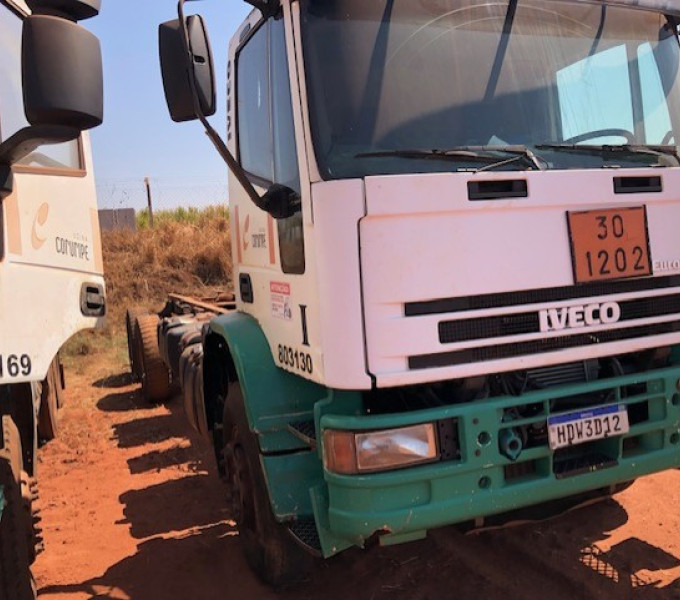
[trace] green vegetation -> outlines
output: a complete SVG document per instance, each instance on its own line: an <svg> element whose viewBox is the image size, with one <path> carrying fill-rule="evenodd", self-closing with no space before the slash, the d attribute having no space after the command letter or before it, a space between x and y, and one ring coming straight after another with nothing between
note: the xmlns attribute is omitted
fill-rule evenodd
<svg viewBox="0 0 680 600"><path fill-rule="evenodd" d="M163 223L172 222L202 227L208 221L212 221L216 219L228 219L229 215L229 208L225 205L218 205L201 208L193 207L180 207L170 210L162 210L154 211L154 226L158 226ZM149 213L147 208L136 213L136 221L138 229L149 229Z"/></svg>

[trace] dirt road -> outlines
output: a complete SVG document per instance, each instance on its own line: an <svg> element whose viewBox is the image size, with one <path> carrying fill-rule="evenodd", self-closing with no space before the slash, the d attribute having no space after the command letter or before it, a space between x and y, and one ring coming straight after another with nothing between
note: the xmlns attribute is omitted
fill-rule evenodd
<svg viewBox="0 0 680 600"><path fill-rule="evenodd" d="M77 359L68 371L68 404L63 413L61 437L41 450L40 471L44 534L47 550L38 559L35 569L41 599L54 600L101 598L143 600L260 600L281 599L436 600L440 599L531 600L603 599L680 600L680 470L638 480L632 487L612 499L547 522L466 536L451 527L431 533L427 540L390 548L350 551L320 565L307 582L289 589L273 590L255 581L239 552L237 534L223 501L223 493L208 449L188 433L178 399L158 408L145 405L137 386L129 381L119 348Z"/></svg>

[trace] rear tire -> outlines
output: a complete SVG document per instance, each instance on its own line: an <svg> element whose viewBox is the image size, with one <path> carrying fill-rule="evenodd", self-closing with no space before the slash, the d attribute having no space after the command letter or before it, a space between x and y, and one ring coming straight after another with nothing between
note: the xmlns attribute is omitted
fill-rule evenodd
<svg viewBox="0 0 680 600"><path fill-rule="evenodd" d="M259 458L259 447L256 435L251 432L248 425L240 383L229 383L228 395L225 403L223 425L224 455L228 496L231 503L232 515L237 524L242 547L247 561L251 567L264 582L274 586L299 581L312 566L313 557L299 546L286 526L278 522L273 515Z"/></svg>
<svg viewBox="0 0 680 600"><path fill-rule="evenodd" d="M128 355L132 377L134 381L141 381L143 367L140 363L140 358L138 350L137 332L135 327L137 319L142 316L148 314L146 310L139 308L131 308L126 311L125 321L127 336Z"/></svg>
<svg viewBox="0 0 680 600"><path fill-rule="evenodd" d="M23 469L21 441L16 426L10 417L6 415L2 419L4 446L0 451L0 486L2 486L5 506L0 517L0 597L4 600L35 600L37 596L35 584L29 567L35 558L35 537L31 512L31 480Z"/></svg>
<svg viewBox="0 0 680 600"><path fill-rule="evenodd" d="M53 364L56 386L57 406L60 410L65 404L65 380L63 366L58 353L52 364Z"/></svg>
<svg viewBox="0 0 680 600"><path fill-rule="evenodd" d="M40 440L50 441L57 437L59 416L58 412L59 404L59 396L61 389L61 381L57 357L50 364L46 378L42 383L41 398L37 427Z"/></svg>
<svg viewBox="0 0 680 600"><path fill-rule="evenodd" d="M165 401L170 396L170 377L168 369L161 359L158 344L158 335L157 328L159 319L155 314L138 316L135 324L136 342L141 358L142 371L140 376L144 398L148 401L155 403Z"/></svg>

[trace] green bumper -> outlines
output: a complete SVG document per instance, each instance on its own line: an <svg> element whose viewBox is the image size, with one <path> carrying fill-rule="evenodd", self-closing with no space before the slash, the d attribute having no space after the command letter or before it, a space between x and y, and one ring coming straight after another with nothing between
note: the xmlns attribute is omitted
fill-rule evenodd
<svg viewBox="0 0 680 600"><path fill-rule="evenodd" d="M390 428L419 423L454 419L459 437L459 456L455 459L422 466L375 474L348 476L324 472L324 483L311 489L311 499L323 554L328 557L352 545L360 545L376 531L387 534L381 541L395 543L424 536L427 529L497 514L601 488L680 465L680 396L677 385L680 375L680 368L675 367L646 373L526 393L519 397L502 397L465 404L405 413L374 416L351 415L331 393L329 399L317 404L316 424L319 441L325 429L357 431ZM547 442L524 449L514 462L501 453L499 441L507 429L544 424L551 411L551 401L595 391L608 391L608 403L626 404L631 422L628 434L588 443L588 451L606 455L610 460L606 466L599 464L564 471L561 455L549 449ZM531 417L508 420L508 409L531 406Z"/></svg>

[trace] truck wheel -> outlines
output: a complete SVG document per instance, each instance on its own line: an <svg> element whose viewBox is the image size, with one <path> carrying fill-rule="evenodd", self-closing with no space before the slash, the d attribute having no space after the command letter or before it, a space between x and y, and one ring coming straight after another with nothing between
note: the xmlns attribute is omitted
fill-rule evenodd
<svg viewBox="0 0 680 600"><path fill-rule="evenodd" d="M141 381L142 366L139 362L139 354L138 349L137 334L135 325L138 318L149 313L145 310L140 308L131 308L126 311L125 321L127 336L128 355L132 377L134 381Z"/></svg>
<svg viewBox="0 0 680 600"><path fill-rule="evenodd" d="M259 446L256 436L249 430L240 383L229 383L228 396L225 404L223 424L224 454L228 495L234 519L238 527L240 540L247 562L263 581L275 586L300 580L311 567L313 558L299 546L286 526L276 521L271 509L269 498L259 460Z"/></svg>
<svg viewBox="0 0 680 600"><path fill-rule="evenodd" d="M57 375L55 359L50 365L48 370L46 379L42 381L41 397L37 427L40 440L50 441L58 436L58 391L61 387L61 382L57 379Z"/></svg>
<svg viewBox="0 0 680 600"><path fill-rule="evenodd" d="M52 362L56 386L57 407L60 409L64 407L65 401L65 380L63 368L63 365L58 354Z"/></svg>
<svg viewBox="0 0 680 600"><path fill-rule="evenodd" d="M4 600L33 600L37 597L35 584L29 567L35 558L35 538L30 508L31 492L30 480L23 469L21 443L19 434L15 424L9 416L2 416L4 446L0 451L0 485L4 498L4 507L0 512L0 597Z"/></svg>
<svg viewBox="0 0 680 600"><path fill-rule="evenodd" d="M159 352L157 327L159 320L155 314L139 316L136 321L135 328L137 338L136 343L140 351L142 369L140 374L144 398L150 402L160 402L168 398L170 391L170 383L168 367L163 363Z"/></svg>

